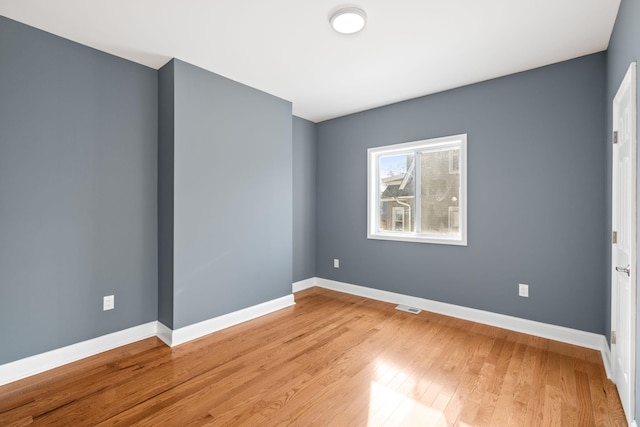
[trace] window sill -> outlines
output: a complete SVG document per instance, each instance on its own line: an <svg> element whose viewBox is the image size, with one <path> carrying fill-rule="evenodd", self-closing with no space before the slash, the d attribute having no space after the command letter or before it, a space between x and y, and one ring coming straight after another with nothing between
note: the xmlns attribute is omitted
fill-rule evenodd
<svg viewBox="0 0 640 427"><path fill-rule="evenodd" d="M379 232L375 233L369 233L367 236L368 239L394 241L419 243L438 244L460 246L467 246L466 238L461 238L457 236L449 238L445 237L436 237L424 235L397 233L384 233Z"/></svg>

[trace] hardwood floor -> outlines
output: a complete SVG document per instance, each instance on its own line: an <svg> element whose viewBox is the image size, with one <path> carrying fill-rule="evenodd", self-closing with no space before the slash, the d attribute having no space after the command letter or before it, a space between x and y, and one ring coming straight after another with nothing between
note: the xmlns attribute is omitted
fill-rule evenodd
<svg viewBox="0 0 640 427"><path fill-rule="evenodd" d="M110 426L114 425L167 426L308 426L558 426L627 425L614 385L606 378L599 352L427 312L415 315L395 310L393 305L312 287L296 294L297 305L171 349L154 337L0 387L0 425Z"/></svg>

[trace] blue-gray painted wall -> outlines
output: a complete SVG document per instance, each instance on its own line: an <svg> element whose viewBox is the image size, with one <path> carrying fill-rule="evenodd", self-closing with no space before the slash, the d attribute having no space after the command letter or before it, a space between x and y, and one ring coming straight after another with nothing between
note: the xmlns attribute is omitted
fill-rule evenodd
<svg viewBox="0 0 640 427"><path fill-rule="evenodd" d="M173 328L179 328L290 294L292 281L292 126L291 103L178 60L173 60L174 93L173 197Z"/></svg>
<svg viewBox="0 0 640 427"><path fill-rule="evenodd" d="M605 237L608 241L611 231L611 174L612 152L611 146L612 124L612 105L613 99L631 62L638 61L640 56L640 1L636 0L622 0L607 53L606 117L606 142L605 146L606 188L605 206L606 210L606 220ZM604 280L606 284L604 302L607 339L610 339L611 319L611 247L607 244L607 251L604 260L606 266ZM640 415L640 393L636 393L636 420ZM636 343L640 343L640 316L636 328ZM640 370L636 367L636 390L640 382ZM636 366L640 365L640 352L636 346ZM640 264L636 259L636 268L640 268ZM640 307L640 298L636 302ZM637 120L640 125L640 114ZM637 213L640 215L640 208ZM636 293L639 298L640 293Z"/></svg>
<svg viewBox="0 0 640 427"><path fill-rule="evenodd" d="M603 334L605 309L603 303L605 199L603 150L604 122L605 54L601 53L328 121L318 124L317 167L317 272L320 277ZM367 148L461 133L468 133L468 247L373 240L366 239L367 196ZM530 284L530 298L518 297L518 283ZM340 269L333 269L333 258L340 258Z"/></svg>
<svg viewBox="0 0 640 427"><path fill-rule="evenodd" d="M0 364L86 340L157 319L156 167L157 157L157 74L155 70L85 47L0 16L0 343ZM115 310L102 312L102 296L115 294Z"/></svg>
<svg viewBox="0 0 640 427"><path fill-rule="evenodd" d="M293 283L316 276L316 158L316 143L317 135L315 123L293 116Z"/></svg>
<svg viewBox="0 0 640 427"><path fill-rule="evenodd" d="M158 320L169 328L173 328L174 297L173 293L174 231L174 112L174 62L172 59L158 71L158 209Z"/></svg>

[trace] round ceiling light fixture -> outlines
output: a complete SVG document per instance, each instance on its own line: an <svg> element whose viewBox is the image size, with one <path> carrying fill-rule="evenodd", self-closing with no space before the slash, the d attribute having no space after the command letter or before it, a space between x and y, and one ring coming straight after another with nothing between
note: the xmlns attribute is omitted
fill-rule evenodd
<svg viewBox="0 0 640 427"><path fill-rule="evenodd" d="M366 24L367 16L364 10L356 7L342 7L335 11L330 18L330 22L334 30L342 34L353 34L362 30Z"/></svg>

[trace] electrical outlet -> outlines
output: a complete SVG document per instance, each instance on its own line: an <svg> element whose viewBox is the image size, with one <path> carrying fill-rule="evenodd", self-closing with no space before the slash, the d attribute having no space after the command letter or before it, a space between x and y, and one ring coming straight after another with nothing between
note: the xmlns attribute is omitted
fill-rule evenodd
<svg viewBox="0 0 640 427"><path fill-rule="evenodd" d="M519 296L522 297L529 297L529 285L527 284L519 284Z"/></svg>
<svg viewBox="0 0 640 427"><path fill-rule="evenodd" d="M339 267L339 259L334 259L333 264L334 268L338 269Z"/></svg>
<svg viewBox="0 0 640 427"><path fill-rule="evenodd" d="M103 299L103 311L111 310L114 309L114 295L109 295L111 296L104 296Z"/></svg>

